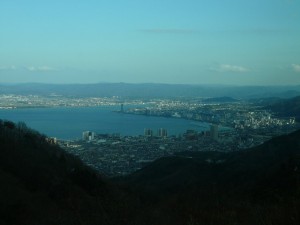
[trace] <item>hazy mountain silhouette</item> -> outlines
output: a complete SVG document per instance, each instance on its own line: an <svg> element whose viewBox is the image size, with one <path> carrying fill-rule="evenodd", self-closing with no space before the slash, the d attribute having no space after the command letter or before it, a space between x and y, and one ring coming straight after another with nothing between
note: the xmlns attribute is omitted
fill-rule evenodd
<svg viewBox="0 0 300 225"><path fill-rule="evenodd" d="M270 97L281 97L285 98L294 97L300 94L300 86L241 86L219 85L197 85L175 84L160 84L148 83L140 84L118 83L99 83L97 84L20 84L0 85L0 94L14 94L27 95L31 94L36 95L49 95L54 93L60 95L78 97L108 97L117 96L129 98L133 97L146 98L166 97L170 98L177 97L219 97L226 96L240 99Z"/></svg>

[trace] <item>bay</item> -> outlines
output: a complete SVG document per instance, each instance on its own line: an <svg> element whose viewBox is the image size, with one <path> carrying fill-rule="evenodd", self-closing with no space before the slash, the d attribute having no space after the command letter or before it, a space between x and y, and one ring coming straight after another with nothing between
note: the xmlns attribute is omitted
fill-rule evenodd
<svg viewBox="0 0 300 225"><path fill-rule="evenodd" d="M199 131L208 130L209 128L209 124L177 118L152 117L129 114L125 114L114 112L120 109L119 106L100 106L98 107L66 108L62 107L56 108L37 108L15 109L0 109L0 119L5 120L10 120L14 122L24 121L29 127L51 137L56 137L59 139L68 140L82 138L82 131L92 131L101 134L108 134L119 133L123 136L129 135L132 136L143 135L145 127L152 129L155 135L160 127L167 129L169 135L177 135L186 132L186 130L191 129Z"/></svg>

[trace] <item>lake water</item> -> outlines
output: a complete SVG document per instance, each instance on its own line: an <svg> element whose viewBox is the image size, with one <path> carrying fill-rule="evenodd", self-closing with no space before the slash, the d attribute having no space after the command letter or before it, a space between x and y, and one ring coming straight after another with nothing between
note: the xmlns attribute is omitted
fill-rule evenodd
<svg viewBox="0 0 300 225"><path fill-rule="evenodd" d="M188 129L193 129L199 131L201 131L209 129L209 124L198 122L175 118L149 117L138 115L124 114L113 112L120 109L119 106L102 106L100 107L70 108L46 108L18 109L0 110L0 119L9 120L16 122L21 121L26 123L30 127L48 136L66 140L80 138L82 137L82 132L87 130L95 132L99 134L106 134L119 133L124 136L129 135L135 136L138 135L143 135L145 127L152 129L155 135L159 128L163 128L167 129L169 135L176 135L184 133Z"/></svg>

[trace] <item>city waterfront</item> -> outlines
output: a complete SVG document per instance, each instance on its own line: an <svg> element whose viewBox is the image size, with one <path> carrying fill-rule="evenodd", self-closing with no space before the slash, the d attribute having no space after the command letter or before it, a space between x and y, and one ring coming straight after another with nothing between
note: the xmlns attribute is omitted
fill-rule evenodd
<svg viewBox="0 0 300 225"><path fill-rule="evenodd" d="M215 103L208 99L176 99L169 99L137 100L133 99L123 100L116 97L108 98L93 98L89 99L56 97L49 102L46 97L36 97L34 102L28 97L14 96L2 96L0 112L0 119L16 122L25 122L28 126L51 138L45 139L50 143L59 145L68 152L79 157L82 161L99 172L108 176L117 176L131 173L162 157L173 156L181 152L190 152L209 151L226 152L239 151L260 145L276 136L289 133L296 130L299 126L294 117L278 117L271 111L266 109L260 105L245 101L229 101L223 98L220 102ZM14 99L11 104L10 99Z"/></svg>
<svg viewBox="0 0 300 225"><path fill-rule="evenodd" d="M152 129L155 134L159 128L163 128L167 129L169 135L176 135L184 133L189 129L200 131L209 130L209 124L205 123L192 121L179 118L148 117L137 115L117 113L116 111L120 110L120 106L101 106L97 107L73 107L37 108L15 109L0 109L0 118L3 120L10 120L16 122L23 121L30 127L48 136L66 140L81 138L82 134L82 131L89 130L101 134L107 134L118 133L123 136L128 135L132 136L143 135L145 127L146 128Z"/></svg>

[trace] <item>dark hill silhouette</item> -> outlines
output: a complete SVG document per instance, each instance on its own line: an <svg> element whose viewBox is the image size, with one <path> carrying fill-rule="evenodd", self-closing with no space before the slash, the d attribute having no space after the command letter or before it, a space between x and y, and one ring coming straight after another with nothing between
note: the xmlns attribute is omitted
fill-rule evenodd
<svg viewBox="0 0 300 225"><path fill-rule="evenodd" d="M186 220L193 224L299 224L300 196L300 130L291 134L273 139L258 147L240 152L228 153L205 152L183 153L170 158L161 158L143 169L120 181L132 187L135 192L142 193L140 197L146 206L150 209L158 209L149 217L149 210L144 211L145 217L154 218L165 218L165 224L184 224Z"/></svg>
<svg viewBox="0 0 300 225"><path fill-rule="evenodd" d="M130 210L123 210L127 208L122 202L127 203L122 193L75 157L65 153L62 149L55 145L51 145L46 141L44 136L28 128L22 123L16 124L6 121L0 121L0 224L3 225L51 224L125 224L121 218L127 218L123 215Z"/></svg>
<svg viewBox="0 0 300 225"><path fill-rule="evenodd" d="M125 224L139 225L162 224L166 225L197 224L227 225L236 224L281 225L285 224L294 225L300 224L300 131L275 138L258 147L233 153L206 152L185 152L169 158L161 158L143 169L128 176L109 180L96 173L75 157L66 153L56 145L49 144L41 134L28 128L22 123L17 124L7 121L0 121L0 225L63 224Z"/></svg>

